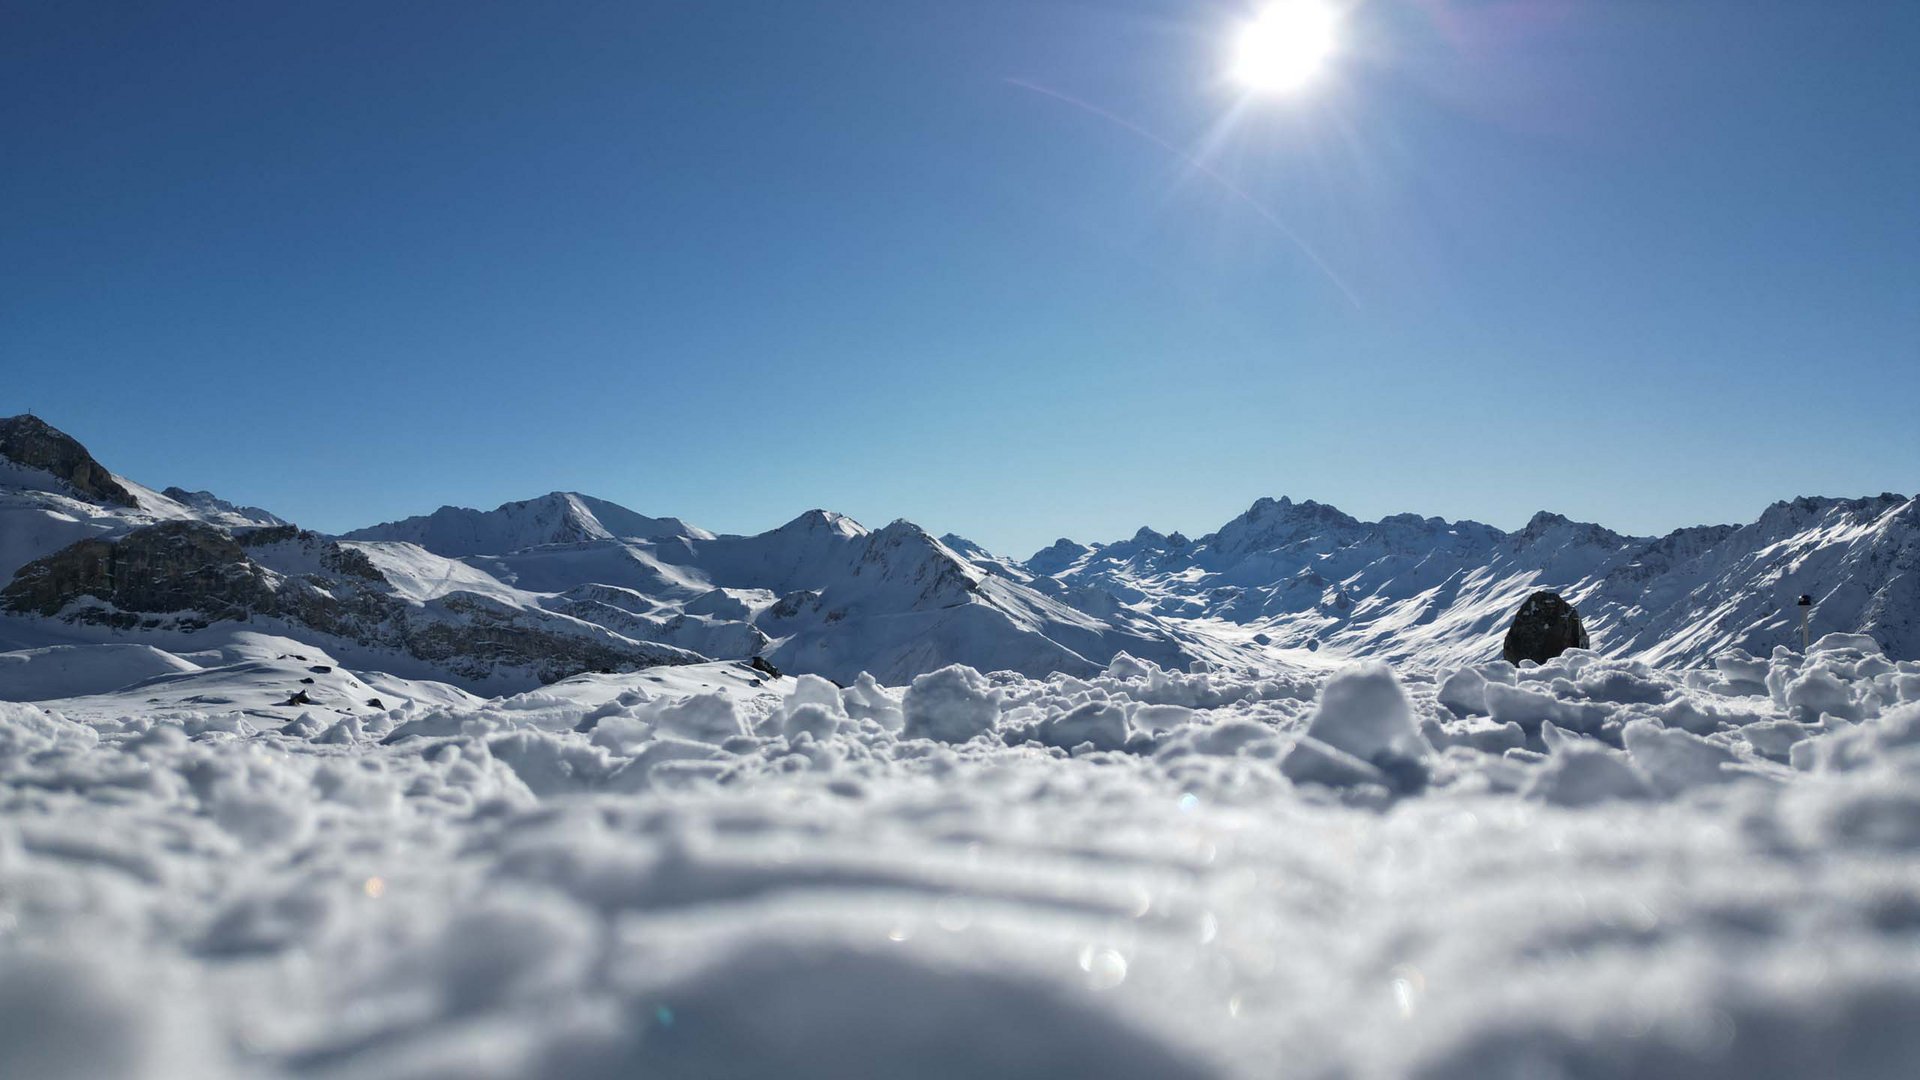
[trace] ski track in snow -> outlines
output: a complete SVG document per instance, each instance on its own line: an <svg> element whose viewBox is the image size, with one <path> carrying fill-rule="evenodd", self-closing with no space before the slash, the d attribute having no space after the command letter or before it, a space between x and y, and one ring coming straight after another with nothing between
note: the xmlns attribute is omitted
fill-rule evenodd
<svg viewBox="0 0 1920 1080"><path fill-rule="evenodd" d="M1034 679L948 667L900 688L763 676L735 663L581 677L514 697L484 700L433 685L341 670L319 650L200 662L115 693L0 706L0 1072L5 1077L1167 1077L1910 1076L1920 1037L1920 664L1888 662L1867 638L1833 635L1807 656L1724 654L1714 667L1679 672L1578 652L1520 672L1499 663L1419 675L1373 663L1340 670L1172 673L1122 655L1099 677ZM335 707L278 707L299 676ZM75 655L36 677L85 679ZM356 707L376 690L390 709Z"/></svg>

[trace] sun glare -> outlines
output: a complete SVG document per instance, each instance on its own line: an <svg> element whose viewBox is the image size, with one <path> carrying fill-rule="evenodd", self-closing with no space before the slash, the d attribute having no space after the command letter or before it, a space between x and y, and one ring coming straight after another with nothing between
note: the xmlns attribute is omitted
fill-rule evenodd
<svg viewBox="0 0 1920 1080"><path fill-rule="evenodd" d="M1339 13L1329 0L1275 0L1241 29L1235 45L1232 69L1233 79L1250 90L1266 93L1286 93L1295 91L1310 83L1336 49Z"/></svg>

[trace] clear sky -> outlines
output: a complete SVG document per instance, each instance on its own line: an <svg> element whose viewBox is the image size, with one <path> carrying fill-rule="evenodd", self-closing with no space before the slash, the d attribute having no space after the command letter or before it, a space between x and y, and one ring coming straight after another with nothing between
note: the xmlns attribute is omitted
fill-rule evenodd
<svg viewBox="0 0 1920 1080"><path fill-rule="evenodd" d="M841 2L0 3L0 414L33 408L135 480L208 488L324 530L573 488L724 531L759 531L819 505L877 524L902 516L1022 556L1059 535L1110 540L1143 525L1204 533L1266 494L1317 499L1367 517L1408 510L1516 527L1541 507L1635 532L1750 518L1779 497L1920 489L1920 5L1896 0L1372 0L1348 11L1331 65L1297 94L1253 98L1223 74L1248 4L1136 0L848 0Z"/></svg>

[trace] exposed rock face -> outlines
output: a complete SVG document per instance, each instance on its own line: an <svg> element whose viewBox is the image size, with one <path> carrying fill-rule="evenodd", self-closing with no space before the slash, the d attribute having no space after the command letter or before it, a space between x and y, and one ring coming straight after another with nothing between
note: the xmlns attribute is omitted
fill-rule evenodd
<svg viewBox="0 0 1920 1080"><path fill-rule="evenodd" d="M222 530L197 522L168 522L132 531L118 540L86 539L23 567L0 596L7 608L52 616L82 596L97 598L122 612L178 613L194 612L208 621L246 618L250 613L272 611L276 595L264 570L253 563L239 544Z"/></svg>
<svg viewBox="0 0 1920 1080"><path fill-rule="evenodd" d="M259 507L237 505L206 490L189 491L177 486L169 486L160 493L191 509L207 520L229 526L242 525L274 526L288 524L285 520Z"/></svg>
<svg viewBox="0 0 1920 1080"><path fill-rule="evenodd" d="M1543 590L1531 594L1517 612L1505 638L1502 655L1508 662L1518 665L1523 659L1544 663L1573 648L1590 649L1591 642L1577 611L1557 593Z"/></svg>
<svg viewBox="0 0 1920 1080"><path fill-rule="evenodd" d="M96 502L129 507L138 506L135 497L98 463L78 441L34 416L24 415L0 419L0 455L21 465L46 471L67 484L83 497Z"/></svg>

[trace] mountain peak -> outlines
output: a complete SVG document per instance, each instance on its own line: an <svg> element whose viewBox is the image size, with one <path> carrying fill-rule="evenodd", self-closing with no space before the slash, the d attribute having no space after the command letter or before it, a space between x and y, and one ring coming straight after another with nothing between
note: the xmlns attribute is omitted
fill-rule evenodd
<svg viewBox="0 0 1920 1080"><path fill-rule="evenodd" d="M36 416L25 414L0 419L0 456L21 466L50 474L84 498L97 503L137 508L139 504L135 496L124 486L75 439Z"/></svg>
<svg viewBox="0 0 1920 1080"><path fill-rule="evenodd" d="M342 535L347 540L410 542L442 556L499 555L545 545L619 539L649 539L706 538L712 535L674 518L651 518L614 503L575 492L556 491L531 499L505 503L491 511L445 506L429 514L358 529Z"/></svg>
<svg viewBox="0 0 1920 1080"><path fill-rule="evenodd" d="M1536 513L1522 530L1513 536L1523 544L1536 542L1551 535L1564 534L1570 542L1606 546L1619 546L1630 539L1595 523L1577 522L1561 514L1543 510Z"/></svg>
<svg viewBox="0 0 1920 1080"><path fill-rule="evenodd" d="M1063 571L1088 554L1096 548L1061 537L1048 547L1037 552L1026 561L1026 567L1032 572L1047 576Z"/></svg>
<svg viewBox="0 0 1920 1080"><path fill-rule="evenodd" d="M854 519L836 512L818 508L806 511L774 531L781 533L824 533L849 538L868 535L870 531Z"/></svg>

